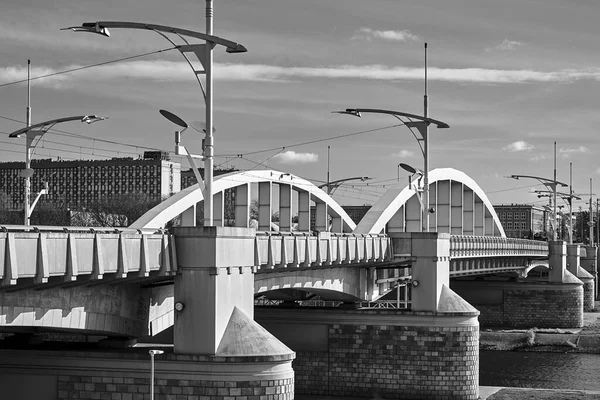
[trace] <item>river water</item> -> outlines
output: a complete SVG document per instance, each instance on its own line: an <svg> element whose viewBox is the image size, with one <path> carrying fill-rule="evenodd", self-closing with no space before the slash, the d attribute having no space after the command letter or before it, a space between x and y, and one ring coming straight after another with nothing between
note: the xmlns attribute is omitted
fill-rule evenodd
<svg viewBox="0 0 600 400"><path fill-rule="evenodd" d="M480 386L522 387L556 389L600 390L600 354L554 353L544 352L480 351Z"/></svg>

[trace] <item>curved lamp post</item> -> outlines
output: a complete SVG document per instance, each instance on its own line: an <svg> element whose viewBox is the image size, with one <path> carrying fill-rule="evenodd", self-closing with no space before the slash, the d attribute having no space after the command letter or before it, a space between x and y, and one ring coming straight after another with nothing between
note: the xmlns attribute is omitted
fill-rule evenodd
<svg viewBox="0 0 600 400"><path fill-rule="evenodd" d="M449 125L444 122L430 118L398 111L375 109L367 109L358 108L354 109L347 109L343 111L333 111L336 113L352 115L361 118L363 113L371 113L391 115L403 123L411 132L420 146L424 161L423 176L424 183L423 194L423 199L422 222L425 232L429 231L429 148L429 125L433 124L439 128L449 128ZM412 128L416 128L420 135L418 137Z"/></svg>
<svg viewBox="0 0 600 400"><path fill-rule="evenodd" d="M349 181L355 180L359 180L363 182L371 179L373 178L367 177L353 177L351 178L347 178L341 179L323 184L318 186L318 188L322 188L326 187L327 189L327 193L328 195L332 195L335 190L343 183Z"/></svg>
<svg viewBox="0 0 600 400"><path fill-rule="evenodd" d="M204 157L205 171L204 221L204 226L213 226L213 156L214 152L213 131L213 48L217 45L225 46L227 53L242 53L248 51L245 47L238 43L213 35L213 0L206 0L206 34L199 32L162 25L121 21L107 21L87 22L79 26L63 28L77 32L87 32L99 34L105 36L110 36L109 28L140 29L153 31L159 34L175 46L182 54L194 72L202 90L206 106L206 125ZM204 67L203 71L196 70L185 53L193 53ZM165 34L174 34L186 44L178 45ZM192 44L184 37L189 37L204 40L206 44ZM199 78L199 74L205 74L206 90Z"/></svg>
<svg viewBox="0 0 600 400"><path fill-rule="evenodd" d="M47 193L48 188L46 187L39 193L34 202L30 206L31 186L31 178L35 172L31 168L31 159L34 153L36 147L43 135L55 125L60 123L78 120L85 123L90 124L107 118L94 115L82 115L78 116L66 117L50 120L25 127L10 133L9 137L14 138L18 138L25 134L26 138L25 169L21 172L21 176L25 178L24 195L24 225L30 225L30 220L31 214L41 195Z"/></svg>
<svg viewBox="0 0 600 400"><path fill-rule="evenodd" d="M569 238L568 240L569 244L573 244L573 236L572 215L572 199L580 200L582 198L572 193L568 194L569 193L560 192L556 191L556 196L561 198L566 204L569 208ZM537 190L534 192L538 193L538 198L546 197L550 197L554 195L554 192L547 190Z"/></svg>
<svg viewBox="0 0 600 400"><path fill-rule="evenodd" d="M568 187L567 183L560 182L555 179L550 179L536 176L526 175L511 175L510 178L518 180L522 178L535 179L548 188L548 190L552 193L553 199L553 213L552 218L554 225L556 224L557 208L556 199L557 201L557 185L561 185L563 187ZM553 241L557 241L557 231L553 226Z"/></svg>

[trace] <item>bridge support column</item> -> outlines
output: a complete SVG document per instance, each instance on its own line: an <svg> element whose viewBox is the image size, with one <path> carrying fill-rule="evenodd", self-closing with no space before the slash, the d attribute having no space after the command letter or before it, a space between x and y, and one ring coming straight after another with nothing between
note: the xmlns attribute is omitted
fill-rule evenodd
<svg viewBox="0 0 600 400"><path fill-rule="evenodd" d="M595 306L594 302L595 296L595 286L594 277L581 266L580 263L581 247L577 244L567 245L567 270L570 272L583 282L583 297L584 311L592 311Z"/></svg>
<svg viewBox="0 0 600 400"><path fill-rule="evenodd" d="M586 254L584 257L581 257L581 267L591 274L594 278L595 288L595 298L598 299L600 298L599 294L600 294L598 287L599 282L598 277L597 261L598 257L597 252L599 247L593 246L585 246Z"/></svg>
<svg viewBox="0 0 600 400"><path fill-rule="evenodd" d="M253 320L254 312L254 251L255 229L224 227L206 227L190 228L175 228L179 272L175 279L174 354L188 354L202 380L214 382L213 387L222 387L219 382L236 381L235 391L215 392L213 398L220 396L249 396L251 392L243 393L244 388L264 388L263 392L253 391L252 395L278 395L273 399L282 399L292 395L294 375L291 364L295 356L293 352Z"/></svg>

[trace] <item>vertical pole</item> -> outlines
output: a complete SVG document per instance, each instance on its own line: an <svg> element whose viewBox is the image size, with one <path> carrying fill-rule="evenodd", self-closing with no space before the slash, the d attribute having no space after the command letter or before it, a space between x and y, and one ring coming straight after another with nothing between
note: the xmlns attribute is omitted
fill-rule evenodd
<svg viewBox="0 0 600 400"><path fill-rule="evenodd" d="M328 146L327 149L327 192L329 196L331 194L330 179L330 146Z"/></svg>
<svg viewBox="0 0 600 400"><path fill-rule="evenodd" d="M31 163L31 143L30 134L28 130L26 133L26 149L25 172L24 201L24 225L30 225L30 200L31 182L31 178L29 175L29 171ZM27 127L31 126L31 116L30 93L30 80L31 62L28 58L28 69L27 92L27 102L26 121Z"/></svg>
<svg viewBox="0 0 600 400"><path fill-rule="evenodd" d="M151 363L151 382L150 386L151 394L150 400L154 400L154 352L150 351Z"/></svg>
<svg viewBox="0 0 600 400"><path fill-rule="evenodd" d="M214 151L213 136L213 76L212 72L213 66L213 44L206 40L206 118L205 155L205 186L206 188L204 198L204 226L213 226L213 155ZM213 36L213 0L206 0L206 34Z"/></svg>
<svg viewBox="0 0 600 400"><path fill-rule="evenodd" d="M569 244L573 244L573 237L574 233L573 233L572 212L572 202L573 198L572 181L572 162L570 162L570 171L569 192L569 240Z"/></svg>
<svg viewBox="0 0 600 400"><path fill-rule="evenodd" d="M593 211L592 194L593 196L592 189L592 183L593 181L591 177L590 180L590 189L589 210L589 238L590 246L594 246L594 235L593 216Z"/></svg>
<svg viewBox="0 0 600 400"><path fill-rule="evenodd" d="M556 140L554 143L554 171L553 194L553 227L554 225L553 234L553 241L557 241L557 226L556 228L557 222L557 189L557 185L556 158Z"/></svg>
<svg viewBox="0 0 600 400"><path fill-rule="evenodd" d="M423 226L421 231L429 232L429 182L429 124L426 122L425 134L423 139L424 149L423 147L424 155L424 180L423 199L422 222ZM424 106L424 117L428 119L428 106L427 83L427 43L424 44L425 56L425 83Z"/></svg>

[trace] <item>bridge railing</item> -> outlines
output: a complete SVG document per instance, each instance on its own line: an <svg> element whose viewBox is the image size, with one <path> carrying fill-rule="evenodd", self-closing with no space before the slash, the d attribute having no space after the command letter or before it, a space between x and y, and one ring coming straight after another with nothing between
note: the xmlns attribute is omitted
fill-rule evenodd
<svg viewBox="0 0 600 400"><path fill-rule="evenodd" d="M452 235L450 241L450 259L471 258L510 257L518 256L536 258L547 258L549 250L547 242L524 239L482 236Z"/></svg>
<svg viewBox="0 0 600 400"><path fill-rule="evenodd" d="M309 233L291 232L261 232L256 232L255 247L255 264L258 268L258 273L289 268L304 268L324 266L331 266L349 264L363 264L387 261L391 258L391 239L385 234L350 234L323 232L313 235Z"/></svg>
<svg viewBox="0 0 600 400"><path fill-rule="evenodd" d="M46 227L2 226L0 230L0 289L18 289L24 286L46 284L53 280L57 283L75 283L82 278L86 280L101 280L106 276L114 279L137 278L146 278L152 275L174 275L177 269L176 256L171 235L162 231L113 228Z"/></svg>

